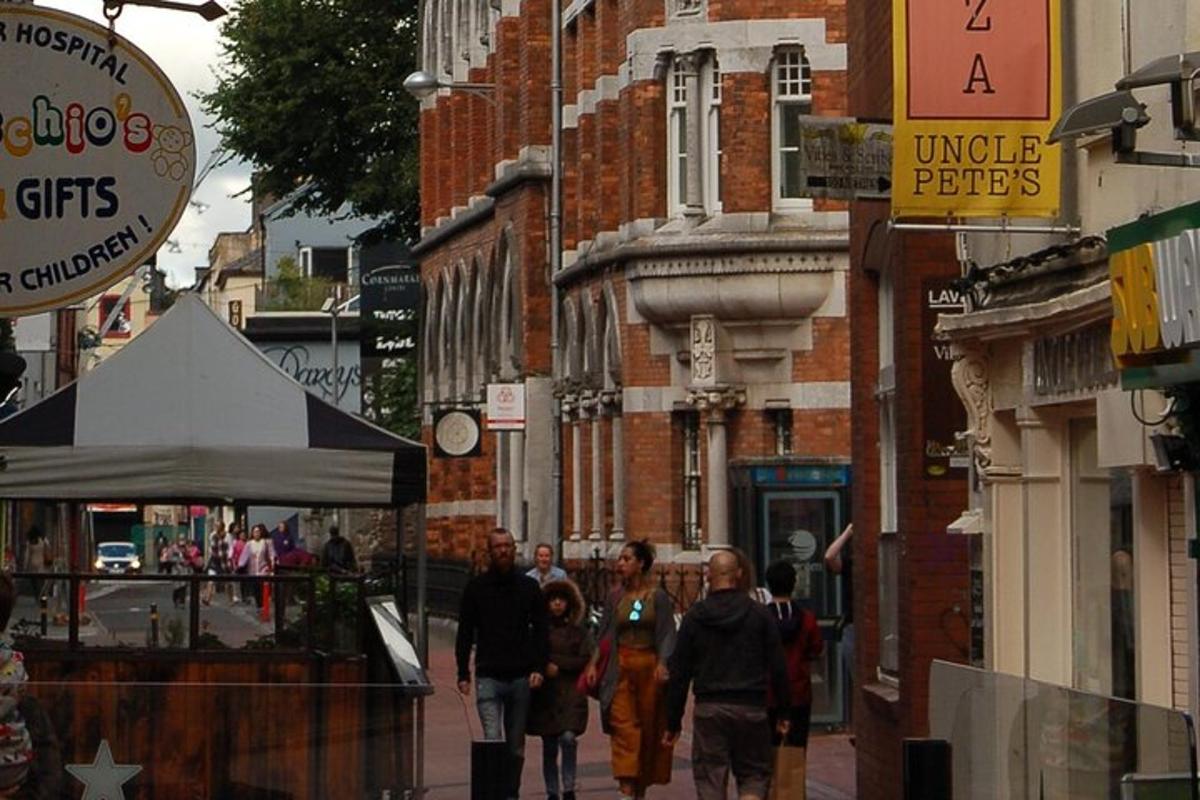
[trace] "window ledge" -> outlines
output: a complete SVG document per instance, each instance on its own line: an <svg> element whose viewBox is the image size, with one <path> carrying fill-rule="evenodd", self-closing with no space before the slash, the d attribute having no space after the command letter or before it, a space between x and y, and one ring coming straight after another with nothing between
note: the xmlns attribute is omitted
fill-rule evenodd
<svg viewBox="0 0 1200 800"><path fill-rule="evenodd" d="M895 721L899 721L899 714L900 692L898 687L876 682L865 684L861 690L869 708L875 713Z"/></svg>

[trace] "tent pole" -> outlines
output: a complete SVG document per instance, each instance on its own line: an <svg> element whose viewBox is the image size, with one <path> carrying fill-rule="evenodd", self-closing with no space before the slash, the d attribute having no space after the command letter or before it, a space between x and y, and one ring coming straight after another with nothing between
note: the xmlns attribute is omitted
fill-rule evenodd
<svg viewBox="0 0 1200 800"><path fill-rule="evenodd" d="M426 511L424 502L417 503L417 517L415 525L416 540L417 576L416 601L418 648L418 655L423 666L428 668L429 645L428 640L427 591L428 578L427 569Z"/></svg>

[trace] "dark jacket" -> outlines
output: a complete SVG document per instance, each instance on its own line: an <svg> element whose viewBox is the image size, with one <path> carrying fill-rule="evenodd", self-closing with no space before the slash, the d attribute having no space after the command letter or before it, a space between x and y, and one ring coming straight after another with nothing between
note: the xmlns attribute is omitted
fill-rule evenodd
<svg viewBox="0 0 1200 800"><path fill-rule="evenodd" d="M357 570L357 563L352 545L343 535L329 538L322 549L321 566L326 569L343 572L353 572Z"/></svg>
<svg viewBox="0 0 1200 800"><path fill-rule="evenodd" d="M576 691L576 681L588 663L594 648L591 636L582 624L585 609L583 598L577 586L569 580L550 581L542 588L547 597L556 591L568 595L568 608L563 617L549 620L549 662L558 667L558 673L554 678L547 677L544 685L533 693L527 726L528 735L557 737L568 731L580 736L586 730L588 718L587 696Z"/></svg>
<svg viewBox="0 0 1200 800"><path fill-rule="evenodd" d="M469 661L472 645L475 649L475 672L477 677L487 677L507 681L544 670L548 657L548 636L546 604L537 582L514 570L502 574L492 568L468 581L461 600L456 646L458 680L463 681L470 679Z"/></svg>
<svg viewBox="0 0 1200 800"><path fill-rule="evenodd" d="M689 685L694 683L693 691L697 701L728 703L767 708L768 684L773 688L776 697L790 698L787 667L777 627L764 606L752 600L744 591L731 589L715 592L696 605L684 616L673 653L668 664L670 676L667 693L668 731L680 732ZM785 714L790 707L782 702L779 707Z"/></svg>

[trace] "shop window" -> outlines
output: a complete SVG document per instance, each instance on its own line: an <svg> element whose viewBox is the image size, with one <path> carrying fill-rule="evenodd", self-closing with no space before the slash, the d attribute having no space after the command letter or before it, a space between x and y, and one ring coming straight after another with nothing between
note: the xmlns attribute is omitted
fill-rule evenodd
<svg viewBox="0 0 1200 800"><path fill-rule="evenodd" d="M1074 687L1084 691L1135 700L1136 692L1136 635L1133 576L1133 554L1132 484L1128 471L1100 469L1097 464L1097 430L1095 418L1071 420L1069 427L1071 458L1072 655Z"/></svg>
<svg viewBox="0 0 1200 800"><path fill-rule="evenodd" d="M722 82L719 64L715 56L707 61L701 73L701 84L706 102L703 152L705 160L705 170L704 199L706 211L711 214L721 211L722 205L721 175L723 166L723 153L720 135L720 121L722 102Z"/></svg>
<svg viewBox="0 0 1200 800"><path fill-rule="evenodd" d="M119 303L120 309L111 325L104 335L104 339L126 339L131 337L132 333L131 307L128 299L121 303L121 296L116 294L102 296L100 304L100 325L103 326L108 320Z"/></svg>
<svg viewBox="0 0 1200 800"><path fill-rule="evenodd" d="M812 113L812 89L811 68L802 48L779 49L773 64L772 92L773 96L773 177L774 203L777 208L800 210L812 209L812 200L804 197L803 176L801 170L801 149L803 130L803 117Z"/></svg>

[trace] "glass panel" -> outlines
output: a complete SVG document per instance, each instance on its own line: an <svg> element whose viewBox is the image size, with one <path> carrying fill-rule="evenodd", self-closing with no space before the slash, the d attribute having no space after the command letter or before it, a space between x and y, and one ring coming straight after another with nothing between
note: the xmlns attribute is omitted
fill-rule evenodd
<svg viewBox="0 0 1200 800"><path fill-rule="evenodd" d="M880 626L880 668L893 674L899 672L898 637L899 618L898 605L898 538L895 533L881 534L879 541L879 604Z"/></svg>
<svg viewBox="0 0 1200 800"><path fill-rule="evenodd" d="M785 148L800 148L802 141L802 124L801 117L805 107L797 103L780 104L780 112L782 119L780 145Z"/></svg>
<svg viewBox="0 0 1200 800"><path fill-rule="evenodd" d="M1073 643L1074 684L1078 689L1132 699L1135 693L1132 517L1132 495L1129 475L1126 471L1101 469L1097 463L1097 432L1095 419L1077 419L1070 422L1072 510L1072 553L1074 580L1073 603Z"/></svg>
<svg viewBox="0 0 1200 800"><path fill-rule="evenodd" d="M789 560L797 570L797 583L794 597L812 610L825 625L832 626L842 613L842 590L845 582L828 574L824 566L824 551L839 531L840 520L837 494L825 492L770 492L763 498L766 529L765 566L778 559ZM842 685L841 644L835 641L827 641L825 657L813 663L812 676L813 696L812 719L819 723L836 723L842 720Z"/></svg>
<svg viewBox="0 0 1200 800"><path fill-rule="evenodd" d="M781 189L781 196L785 198L803 198L804 183L801 172L801 162L800 153L796 151L786 151L781 154L783 178Z"/></svg>
<svg viewBox="0 0 1200 800"><path fill-rule="evenodd" d="M1105 799L1190 797L1195 766L1194 733L1191 720L1185 713L937 661L933 662L930 675L930 735L951 743L953 766L953 795L956 800L1069 800L1076 797Z"/></svg>

